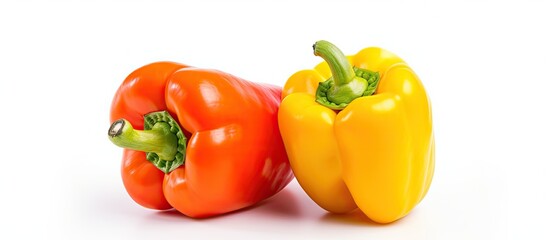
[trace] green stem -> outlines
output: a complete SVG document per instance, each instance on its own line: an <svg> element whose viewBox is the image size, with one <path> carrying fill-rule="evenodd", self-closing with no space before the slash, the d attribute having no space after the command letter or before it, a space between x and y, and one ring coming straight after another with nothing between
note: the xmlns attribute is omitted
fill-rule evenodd
<svg viewBox="0 0 549 240"><path fill-rule="evenodd" d="M166 111L154 112L144 115L144 130L135 130L131 124L126 119L120 119L116 121L110 126L108 134L111 141L116 145L125 148L146 152L146 158L161 171L168 173L176 169L185 163L186 149L186 138L177 121Z"/></svg>
<svg viewBox="0 0 549 240"><path fill-rule="evenodd" d="M161 158L167 160L174 160L177 150L178 141L177 136L170 131L170 126L166 123L160 122L155 124L151 130L135 130L131 124L126 119L121 119L114 122L109 129L109 137L112 142L119 147L146 152L154 152Z"/></svg>
<svg viewBox="0 0 549 240"><path fill-rule="evenodd" d="M330 68L334 82L335 86L341 86L349 83L355 78L355 74L351 65L344 54L341 50L331 43L327 41L322 40L317 42L313 45L314 55L322 57L328 64Z"/></svg>
<svg viewBox="0 0 549 240"><path fill-rule="evenodd" d="M333 76L323 82L319 83L316 95L316 101L320 104L335 110L340 110L344 108L355 99L364 96L372 95L377 87L379 80L379 74L365 69L354 68L349 62L343 52L330 42L322 40L317 42L313 45L314 54L323 58L327 63Z"/></svg>

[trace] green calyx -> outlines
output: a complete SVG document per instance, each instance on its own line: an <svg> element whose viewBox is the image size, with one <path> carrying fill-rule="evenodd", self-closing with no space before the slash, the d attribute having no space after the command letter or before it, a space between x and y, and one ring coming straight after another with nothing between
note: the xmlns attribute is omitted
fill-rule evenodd
<svg viewBox="0 0 549 240"><path fill-rule="evenodd" d="M120 147L146 152L147 159L163 172L168 173L183 165L185 160L186 144L186 138L178 124L166 111L152 112L144 116L144 130L135 130L131 124L126 119L120 119L116 121L110 126L108 134L111 142Z"/></svg>
<svg viewBox="0 0 549 240"><path fill-rule="evenodd" d="M373 95L377 88L380 78L379 73L351 66L345 55L336 46L329 42L321 40L313 44L314 54L323 58L327 63L332 73L332 77L323 82L319 83L316 94L316 101L320 104L334 110L342 110L351 102L355 99L360 97Z"/></svg>

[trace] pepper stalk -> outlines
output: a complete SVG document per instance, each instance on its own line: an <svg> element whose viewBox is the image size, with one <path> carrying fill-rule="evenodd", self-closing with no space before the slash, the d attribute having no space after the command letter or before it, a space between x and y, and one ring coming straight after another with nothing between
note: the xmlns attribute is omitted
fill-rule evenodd
<svg viewBox="0 0 549 240"><path fill-rule="evenodd" d="M324 82L320 82L316 94L316 101L320 104L334 110L342 110L351 102L357 98L374 94L380 79L379 73L351 66L346 57L339 48L327 41L322 40L317 42L313 46L314 54L323 58L327 63L333 76Z"/></svg>
<svg viewBox="0 0 549 240"><path fill-rule="evenodd" d="M113 122L110 127L108 133L109 138L113 144L123 148L146 152L147 159L163 172L168 173L180 166L184 164L186 147L186 138L178 124L166 111L150 113L144 116L144 130L138 130L134 129L130 122L124 119L120 119Z"/></svg>

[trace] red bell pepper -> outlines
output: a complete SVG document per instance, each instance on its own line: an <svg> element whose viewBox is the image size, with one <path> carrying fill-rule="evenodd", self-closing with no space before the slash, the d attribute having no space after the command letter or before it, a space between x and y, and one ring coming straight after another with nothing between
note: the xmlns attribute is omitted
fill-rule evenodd
<svg viewBox="0 0 549 240"><path fill-rule="evenodd" d="M125 188L134 201L145 207L160 210L174 208L187 216L199 218L222 214L247 207L272 196L281 190L292 180L293 176L279 131L277 120L277 113L281 98L281 89L275 86L253 83L220 71L200 69L172 62L158 62L141 67L129 75L118 89L111 105L109 137L113 143L124 148L122 167L122 178Z"/></svg>

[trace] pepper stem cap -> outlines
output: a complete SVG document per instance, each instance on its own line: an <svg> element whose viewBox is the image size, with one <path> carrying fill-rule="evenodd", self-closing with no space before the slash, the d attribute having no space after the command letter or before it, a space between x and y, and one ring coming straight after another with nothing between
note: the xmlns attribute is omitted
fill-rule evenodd
<svg viewBox="0 0 549 240"><path fill-rule="evenodd" d="M108 133L109 138L112 143L120 147L140 151L146 152L146 158L164 173L169 173L185 163L186 142L186 138L178 124L170 115L167 111L149 113L144 116L144 130L138 130L134 129L130 122L125 119L120 119L113 122L110 127Z"/></svg>
<svg viewBox="0 0 549 240"><path fill-rule="evenodd" d="M334 110L342 110L351 102L355 99L360 97L373 95L378 85L380 78L379 73L351 66L343 52L333 44L324 40L316 42L313 46L314 54L323 58L327 63L333 76L324 82L320 82L316 94L316 101L320 104Z"/></svg>

